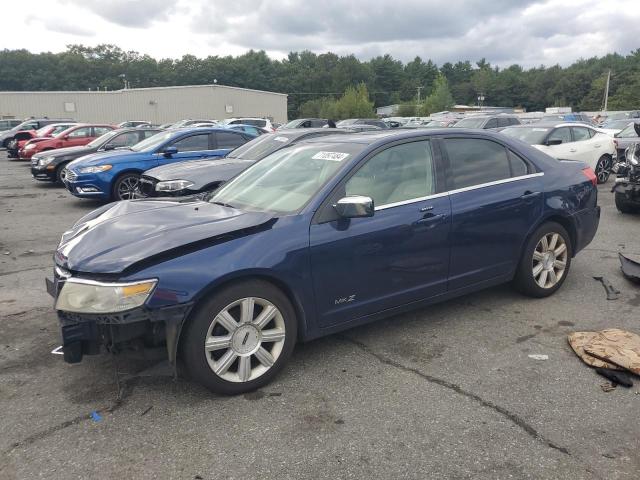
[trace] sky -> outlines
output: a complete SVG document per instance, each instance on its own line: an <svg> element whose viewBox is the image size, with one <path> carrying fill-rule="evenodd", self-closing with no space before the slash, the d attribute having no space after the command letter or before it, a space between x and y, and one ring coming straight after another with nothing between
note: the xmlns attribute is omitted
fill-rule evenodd
<svg viewBox="0 0 640 480"><path fill-rule="evenodd" d="M406 62L419 55L423 60L431 59L438 64L463 60L476 61L484 57L494 65L505 66L519 64L525 67L560 64L567 65L577 60L614 52L626 54L640 47L640 0L317 0L30 0L24 3L11 1L3 5L3 21L0 49L26 49L32 52L61 52L69 44L95 45L109 43L158 58L178 58L186 54L204 57L211 55L239 55L251 49L264 50L273 58L283 58L291 51L310 50L317 53L330 51L340 55L354 54L363 61L387 53Z"/></svg>

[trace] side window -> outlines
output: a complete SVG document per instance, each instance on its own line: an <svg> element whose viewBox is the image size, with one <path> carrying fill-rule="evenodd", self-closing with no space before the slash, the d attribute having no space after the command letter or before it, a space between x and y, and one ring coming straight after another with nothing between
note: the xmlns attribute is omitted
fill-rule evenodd
<svg viewBox="0 0 640 480"><path fill-rule="evenodd" d="M572 127L573 131L574 142L575 141L581 141L588 140L590 137L590 133L589 129L582 127Z"/></svg>
<svg viewBox="0 0 640 480"><path fill-rule="evenodd" d="M350 195L362 195L371 197L377 207L427 196L435 193L435 181L430 143L429 141L419 141L391 147L377 154L366 162L345 184L345 194Z"/></svg>
<svg viewBox="0 0 640 480"><path fill-rule="evenodd" d="M548 136L547 141L556 140L561 140L561 143L568 143L572 141L569 127L561 127L556 129Z"/></svg>
<svg viewBox="0 0 640 480"><path fill-rule="evenodd" d="M116 136L109 141L107 145L113 145L117 147L129 146L133 145L139 141L138 132L128 132Z"/></svg>
<svg viewBox="0 0 640 480"><path fill-rule="evenodd" d="M216 135L217 147L218 149L235 148L245 143L244 138L240 134L228 132L216 132L215 135Z"/></svg>
<svg viewBox="0 0 640 480"><path fill-rule="evenodd" d="M19 130L23 131L24 130L29 130L38 129L39 127L40 126L36 123L31 123L21 127Z"/></svg>
<svg viewBox="0 0 640 480"><path fill-rule="evenodd" d="M509 158L511 169L511 176L515 177L527 175L529 172L529 167L527 163L518 155L511 151L509 151Z"/></svg>
<svg viewBox="0 0 640 480"><path fill-rule="evenodd" d="M498 127L498 119L494 118L490 118L483 128L485 129L496 128Z"/></svg>
<svg viewBox="0 0 640 480"><path fill-rule="evenodd" d="M513 117L514 118L509 118L509 125L518 125L522 123L517 119L518 118Z"/></svg>
<svg viewBox="0 0 640 480"><path fill-rule="evenodd" d="M95 127L93 128L94 132L93 136L96 137L102 136L103 135L108 132L112 131L112 129L107 127Z"/></svg>
<svg viewBox="0 0 640 480"><path fill-rule="evenodd" d="M452 189L457 189L504 179L511 178L510 164L505 148L501 145L489 140L465 138L454 138L445 140L446 148L450 164L451 175L450 184Z"/></svg>
<svg viewBox="0 0 640 480"><path fill-rule="evenodd" d="M209 150L209 135L205 133L206 134L201 134L189 136L176 141L171 145L177 148L179 152L200 151L205 150Z"/></svg>
<svg viewBox="0 0 640 480"><path fill-rule="evenodd" d="M508 118L499 118L498 121L498 127L505 127L509 125L510 125L510 119Z"/></svg>
<svg viewBox="0 0 640 480"><path fill-rule="evenodd" d="M140 140L142 140L152 136L158 133L158 131L153 131L143 130L139 132L138 132L141 136L140 135Z"/></svg>
<svg viewBox="0 0 640 480"><path fill-rule="evenodd" d="M69 133L68 135L70 138L74 138L91 137L91 127L82 127L84 128L79 128Z"/></svg>

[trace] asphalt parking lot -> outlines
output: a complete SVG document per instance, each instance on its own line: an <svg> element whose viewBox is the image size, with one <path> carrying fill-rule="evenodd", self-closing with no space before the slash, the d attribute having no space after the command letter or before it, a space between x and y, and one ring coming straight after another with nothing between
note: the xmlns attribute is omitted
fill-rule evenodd
<svg viewBox="0 0 640 480"><path fill-rule="evenodd" d="M167 367L153 353L86 357L80 365L68 365L50 351L59 344L57 322L43 279L51 270L51 256L63 231L98 204L73 198L62 188L32 181L27 162L9 161L0 154L0 478L175 478L179 479L316 478L603 478L610 479L637 478L640 467L640 384L606 393L599 386L607 381L582 364L567 345L566 335L573 331L619 327L640 333L640 289L621 277L617 251L640 255L640 217L619 215L614 206L609 184L600 187L601 225L595 241L576 257L565 285L554 297L541 300L528 299L503 286L299 346L293 358L278 379L263 390L239 397L221 397L183 379L173 380ZM608 302L603 286L592 278L603 275L622 292L619 299ZM530 354L548 355L548 360L532 360Z"/></svg>

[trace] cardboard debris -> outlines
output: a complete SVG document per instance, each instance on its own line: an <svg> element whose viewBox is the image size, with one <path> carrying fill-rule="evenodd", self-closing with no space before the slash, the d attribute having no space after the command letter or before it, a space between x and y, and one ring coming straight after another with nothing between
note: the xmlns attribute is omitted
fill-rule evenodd
<svg viewBox="0 0 640 480"><path fill-rule="evenodd" d="M602 331L587 344L584 347L585 352L608 363L612 363L629 371L640 376L640 336L630 332L618 329L608 329Z"/></svg>
<svg viewBox="0 0 640 480"><path fill-rule="evenodd" d="M600 332L574 332L568 335L568 341L571 347L581 360L588 365L597 368L606 368L616 370L620 370L620 368L612 363L607 362L593 356L585 352L584 346L591 343L591 342Z"/></svg>

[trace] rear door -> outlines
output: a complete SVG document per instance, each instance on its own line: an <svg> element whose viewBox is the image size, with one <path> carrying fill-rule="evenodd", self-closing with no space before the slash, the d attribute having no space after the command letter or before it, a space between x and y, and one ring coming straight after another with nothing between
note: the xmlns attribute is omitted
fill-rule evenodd
<svg viewBox="0 0 640 480"><path fill-rule="evenodd" d="M447 170L447 179L452 211L451 240L451 258L449 278L449 290L455 290L499 278L505 278L513 273L519 260L520 252L528 232L542 213L543 200L541 180L542 173L537 173L534 167L500 143L492 139L468 137L451 137L444 140Z"/></svg>
<svg viewBox="0 0 640 480"><path fill-rule="evenodd" d="M215 150L211 152L210 157L220 156L220 157L224 156L231 151L247 142L247 135L243 135L242 133L233 131L218 131L214 133L215 143Z"/></svg>

